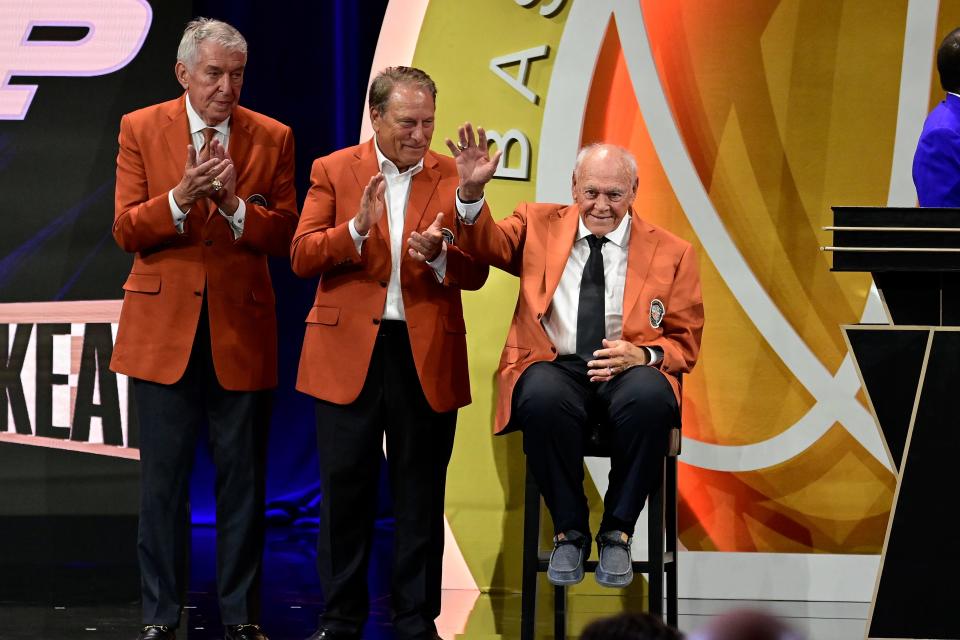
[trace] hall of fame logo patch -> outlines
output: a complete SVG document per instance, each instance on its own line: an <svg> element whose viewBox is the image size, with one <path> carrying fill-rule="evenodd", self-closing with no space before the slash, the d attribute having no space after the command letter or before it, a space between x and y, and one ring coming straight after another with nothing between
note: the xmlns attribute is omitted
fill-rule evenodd
<svg viewBox="0 0 960 640"><path fill-rule="evenodd" d="M665 312L664 304L660 300L655 298L651 301L650 306L649 318L651 326L654 328L659 328L662 322Z"/></svg>

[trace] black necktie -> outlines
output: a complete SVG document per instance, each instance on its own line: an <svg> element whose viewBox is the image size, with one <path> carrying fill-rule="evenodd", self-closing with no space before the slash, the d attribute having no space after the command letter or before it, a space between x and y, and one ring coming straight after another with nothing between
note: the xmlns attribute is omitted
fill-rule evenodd
<svg viewBox="0 0 960 640"><path fill-rule="evenodd" d="M576 350L578 355L586 361L592 360L594 351L602 347L602 341L605 337L605 294L604 267L601 248L608 239L590 234L586 238L591 250L582 274L577 315L577 333Z"/></svg>

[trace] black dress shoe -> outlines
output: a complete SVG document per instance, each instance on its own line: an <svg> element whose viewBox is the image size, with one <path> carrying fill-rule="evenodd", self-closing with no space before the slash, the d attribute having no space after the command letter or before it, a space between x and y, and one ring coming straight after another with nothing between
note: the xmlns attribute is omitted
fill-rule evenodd
<svg viewBox="0 0 960 640"><path fill-rule="evenodd" d="M338 633L322 628L320 628L306 640L360 640L360 636L352 634Z"/></svg>
<svg viewBox="0 0 960 640"><path fill-rule="evenodd" d="M224 640L269 640L258 624L241 624L237 625L225 625L225 631Z"/></svg>
<svg viewBox="0 0 960 640"><path fill-rule="evenodd" d="M175 634L173 628L165 625L144 625L141 630L137 640L175 640Z"/></svg>

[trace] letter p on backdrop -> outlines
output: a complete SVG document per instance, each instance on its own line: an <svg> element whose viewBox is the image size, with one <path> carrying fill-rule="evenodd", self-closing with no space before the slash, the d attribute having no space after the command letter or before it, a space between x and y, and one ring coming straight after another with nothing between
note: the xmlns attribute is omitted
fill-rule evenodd
<svg viewBox="0 0 960 640"><path fill-rule="evenodd" d="M34 0L28 3L21 0L0 0L0 120L25 120L38 86L29 84L10 84L11 79L18 76L77 76L86 77L108 74L124 67L136 56L143 44L152 22L152 10L146 0ZM86 34L78 40L45 40L30 36L35 28L60 27L86 28Z"/></svg>

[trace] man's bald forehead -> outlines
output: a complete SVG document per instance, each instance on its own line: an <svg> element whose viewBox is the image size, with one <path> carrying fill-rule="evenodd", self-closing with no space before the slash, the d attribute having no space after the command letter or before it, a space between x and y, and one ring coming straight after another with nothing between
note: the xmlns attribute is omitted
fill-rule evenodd
<svg viewBox="0 0 960 640"><path fill-rule="evenodd" d="M584 164L590 162L609 160L618 163L626 176L631 181L636 178L636 161L628 150L618 145L597 143L583 147L577 157L574 172L575 177L579 175Z"/></svg>

